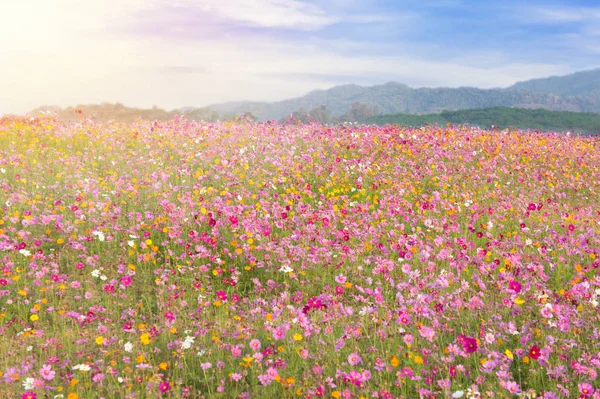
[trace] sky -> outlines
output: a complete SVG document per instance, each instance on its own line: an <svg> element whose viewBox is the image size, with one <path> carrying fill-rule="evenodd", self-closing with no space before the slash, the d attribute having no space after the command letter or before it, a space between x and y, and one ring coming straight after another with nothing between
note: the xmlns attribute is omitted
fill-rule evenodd
<svg viewBox="0 0 600 399"><path fill-rule="evenodd" d="M44 104L62 106L110 102L145 108L155 105L168 110L189 106L199 107L219 102L245 100L274 101L303 95L310 91L350 83L372 85L395 81L414 87L507 87L518 81L585 70L600 67L600 2L596 0L544 1L488 0L63 0L0 0L0 113L24 113Z"/></svg>

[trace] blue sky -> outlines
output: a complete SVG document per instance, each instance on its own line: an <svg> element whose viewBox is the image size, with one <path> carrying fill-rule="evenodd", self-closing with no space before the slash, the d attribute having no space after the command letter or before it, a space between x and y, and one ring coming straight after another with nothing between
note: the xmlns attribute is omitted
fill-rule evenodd
<svg viewBox="0 0 600 399"><path fill-rule="evenodd" d="M0 65L0 112L23 112L42 104L67 105L108 101L143 107L155 105L170 109L182 106L201 106L216 102L251 99L271 101L302 95L311 90L349 83L368 85L397 81L413 87L470 86L485 88L506 87L518 81L600 67L600 2L588 0L565 1L413 0L102 0L81 2L76 0L30 0L26 2L1 2L0 7L0 52L4 61Z"/></svg>

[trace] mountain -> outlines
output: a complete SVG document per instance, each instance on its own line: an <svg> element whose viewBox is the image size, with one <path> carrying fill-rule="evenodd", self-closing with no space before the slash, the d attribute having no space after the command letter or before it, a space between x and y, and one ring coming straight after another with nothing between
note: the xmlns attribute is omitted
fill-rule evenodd
<svg viewBox="0 0 600 399"><path fill-rule="evenodd" d="M77 110L82 110L84 115L93 116L99 120L113 119L118 121L129 122L139 119L166 120L183 113L188 119L209 121L222 120L231 120L240 115L245 114L260 121L289 118L292 114L296 116L303 115L302 120L310 120L318 114L334 121L361 121L375 114L410 114L417 115L469 109L480 109L494 107L513 107L529 109L543 109L561 111L600 113L600 68L564 76L524 81L507 88L483 89L470 87L450 88L414 88L395 82L367 87L351 84L338 86L325 90L314 90L303 96L276 102L262 102L244 101L221 103L202 108L185 107L175 111L166 111L155 107L149 110L131 108L118 104L81 105L64 109L53 107L40 107L32 112L52 108L62 117L69 119L77 117ZM362 114L363 118L355 118Z"/></svg>
<svg viewBox="0 0 600 399"><path fill-rule="evenodd" d="M315 90L301 97L275 102L235 102L216 104L208 106L221 115L238 115L249 111L260 120L287 118L291 113L302 109L308 110L324 106L335 116L340 116L348 111L353 103L361 103L378 109L380 114L422 114L440 112L444 110L455 110L504 106L534 109L539 108L553 110L579 112L600 112L600 69L565 76L521 82L505 89L481 89L469 87L451 88L413 88L394 82L368 87L353 85L336 86L328 90Z"/></svg>
<svg viewBox="0 0 600 399"><path fill-rule="evenodd" d="M531 92L557 95L562 96L600 96L600 68L592 70L579 72L564 76L554 76L546 78L535 79L517 83L509 88L513 90L523 90Z"/></svg>

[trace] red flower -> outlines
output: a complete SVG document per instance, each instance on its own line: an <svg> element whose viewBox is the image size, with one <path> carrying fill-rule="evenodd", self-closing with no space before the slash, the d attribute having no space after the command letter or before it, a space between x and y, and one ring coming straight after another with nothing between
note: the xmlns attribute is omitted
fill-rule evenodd
<svg viewBox="0 0 600 399"><path fill-rule="evenodd" d="M529 353L529 357L535 360L537 360L541 355L540 349L537 345L533 345L530 350Z"/></svg>

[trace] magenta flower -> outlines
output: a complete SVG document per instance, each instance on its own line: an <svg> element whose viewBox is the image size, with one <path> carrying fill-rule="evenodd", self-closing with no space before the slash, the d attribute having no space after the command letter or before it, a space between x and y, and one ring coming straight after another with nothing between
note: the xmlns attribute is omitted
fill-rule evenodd
<svg viewBox="0 0 600 399"><path fill-rule="evenodd" d="M515 292L517 294L521 292L522 286L518 281L514 280L512 280L509 284L509 288Z"/></svg>
<svg viewBox="0 0 600 399"><path fill-rule="evenodd" d="M219 300L224 301L228 299L226 292L221 290L216 292L216 295Z"/></svg>
<svg viewBox="0 0 600 399"><path fill-rule="evenodd" d="M169 382L165 381L164 381L159 384L159 391L162 393L164 393L170 390L171 387Z"/></svg>
<svg viewBox="0 0 600 399"><path fill-rule="evenodd" d="M586 382L587 383L582 383L578 384L578 388L580 393L587 396L594 394L594 390L595 391L592 385Z"/></svg>

